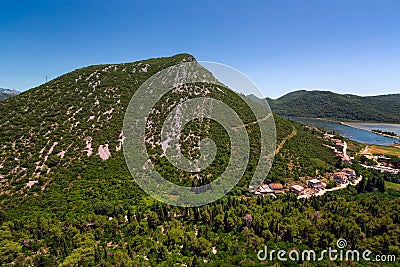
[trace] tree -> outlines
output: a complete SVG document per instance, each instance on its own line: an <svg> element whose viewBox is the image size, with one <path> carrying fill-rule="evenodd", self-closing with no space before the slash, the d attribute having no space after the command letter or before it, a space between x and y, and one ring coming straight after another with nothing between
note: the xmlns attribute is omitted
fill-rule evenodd
<svg viewBox="0 0 400 267"><path fill-rule="evenodd" d="M95 245L94 236L91 234L77 234L74 238L75 243L80 246L73 250L71 254L67 256L60 266L66 267L85 266L95 266Z"/></svg>
<svg viewBox="0 0 400 267"><path fill-rule="evenodd" d="M7 240L3 240L0 244L0 262L5 263L10 263L14 261L18 256L22 255L22 246L19 244L13 241Z"/></svg>
<svg viewBox="0 0 400 267"><path fill-rule="evenodd" d="M113 266L118 267L129 267L133 266L133 263L131 259L127 253L119 250L114 253L114 262Z"/></svg>
<svg viewBox="0 0 400 267"><path fill-rule="evenodd" d="M201 237L199 238L195 238L197 239L193 240L192 248L195 253L202 256L206 256L210 253L211 253L212 246L211 242L204 238L205 237Z"/></svg>
<svg viewBox="0 0 400 267"><path fill-rule="evenodd" d="M364 179L363 177L357 186L356 185L357 193L361 193L365 192L366 181L365 177Z"/></svg>
<svg viewBox="0 0 400 267"><path fill-rule="evenodd" d="M182 241L184 237L184 233L183 230L175 228L170 230L169 230L167 235L168 237L168 244L171 248L175 246L178 246L182 244Z"/></svg>

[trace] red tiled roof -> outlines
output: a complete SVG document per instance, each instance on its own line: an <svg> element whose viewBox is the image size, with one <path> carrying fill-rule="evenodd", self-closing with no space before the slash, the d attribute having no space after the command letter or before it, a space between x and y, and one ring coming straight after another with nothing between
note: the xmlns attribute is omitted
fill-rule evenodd
<svg viewBox="0 0 400 267"><path fill-rule="evenodd" d="M271 183L273 184L269 184L269 187L274 190L282 190L283 188L282 184L278 183Z"/></svg>

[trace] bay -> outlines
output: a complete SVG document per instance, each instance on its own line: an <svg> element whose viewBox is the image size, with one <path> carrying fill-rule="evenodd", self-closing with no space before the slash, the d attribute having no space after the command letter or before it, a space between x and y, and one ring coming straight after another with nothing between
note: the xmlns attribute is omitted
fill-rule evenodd
<svg viewBox="0 0 400 267"><path fill-rule="evenodd" d="M368 130L379 130L389 132L393 132L398 135L400 135L400 124L396 124L376 123L371 123L353 122L349 122L345 124L347 124L352 126L355 127Z"/></svg>
<svg viewBox="0 0 400 267"><path fill-rule="evenodd" d="M390 130L400 135L400 125L396 124L372 123L345 123L352 126L352 127L344 125L339 122L317 119L306 118L292 117L289 118L293 120L301 123L307 125L313 126L321 129L327 131L332 131L340 135L355 141L362 143L389 146L395 142L399 143L400 139L383 136L371 132L368 130L378 130L386 131Z"/></svg>

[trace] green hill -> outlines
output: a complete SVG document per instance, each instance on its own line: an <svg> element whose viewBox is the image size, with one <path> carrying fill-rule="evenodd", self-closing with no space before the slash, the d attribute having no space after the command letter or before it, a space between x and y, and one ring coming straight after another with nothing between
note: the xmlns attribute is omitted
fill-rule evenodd
<svg viewBox="0 0 400 267"><path fill-rule="evenodd" d="M92 66L76 70L38 87L22 93L12 99L6 99L0 103L0 113L10 115L0 118L0 128L3 133L0 140L2 148L0 175L4 178L0 184L2 192L8 192L18 198L23 198L29 181L39 181L33 188L41 188L41 192L58 188L68 187L82 183L100 184L112 182L113 177L119 179L123 178L135 192L127 195L137 197L137 190L135 183L129 183L130 176L126 168L121 146L122 134L122 124L126 108L136 89L148 78L162 69L185 60L193 60L192 56L183 54L168 58L152 59L134 63ZM303 143L306 138L312 146L301 152L296 149L289 150L281 149L286 153L283 158L305 159L299 166L302 172L285 173L291 177L311 174L313 166L308 166L308 159L318 157L327 162L327 166L333 166L334 162L333 154L323 146L317 135L294 122L276 116L277 140L278 144L296 128L298 133L286 146L298 137ZM226 102L238 112L245 123L253 121L252 113L244 107L241 99L235 94L223 87L217 88L210 87L206 89L194 86L201 93ZM192 184L193 180L188 173L173 170L167 159L160 157L161 145L151 149L152 145L148 144L149 154L157 163L159 172L163 172L170 180L187 186ZM199 136L213 138L225 143L223 131L209 120L193 126ZM152 114L154 130L147 133L147 137L157 136L168 111L162 101L155 108L162 115ZM216 177L226 164L230 153L226 150L221 150L219 163L203 175ZM193 91L188 90L181 93L164 96L164 102L177 105L176 100L194 97ZM254 145L251 153L255 155L260 152L256 145L258 137L256 128L249 129L251 141ZM249 169L240 185L245 187L245 181L249 182L254 170ZM206 136L206 128L212 128L219 134ZM258 160L254 155L249 164L255 166ZM280 176L269 177L275 181L287 178ZM103 152L109 156L105 159L100 156ZM188 151L194 142L186 144ZM220 147L229 147L229 145L221 143ZM109 194L113 191L111 186L111 191L100 193ZM161 141L155 138L154 143Z"/></svg>
<svg viewBox="0 0 400 267"><path fill-rule="evenodd" d="M392 211L400 208L399 200L392 195L380 193L360 194L354 189L307 200L299 200L290 194L277 198L256 198L246 190L260 150L257 126L246 127L252 146L249 166L242 180L225 198L199 208L179 208L157 202L142 191L135 183L127 169L121 147L123 139L122 124L129 101L139 86L148 78L160 70L183 61L194 61L193 57L185 53L171 57L146 60L130 63L92 66L76 70L0 103L0 266L171 266L175 265L202 266L207 262L216 266L248 266L259 265L256 252L267 244L282 247L323 248L334 245L338 237L345 238L352 244L383 253L398 253L398 242L391 237L398 236L399 216ZM278 148L276 159L266 181L285 183L287 178L297 180L303 177L335 170L336 159L331 151L323 145L318 133L294 122L275 115ZM255 118L238 97L227 88L194 83L185 90L178 90L162 100L168 101L193 97L194 93L214 97L229 104L245 122L252 122ZM229 143L223 130L211 121L204 120L189 125L185 132L212 138L221 152L216 155L216 162L204 175L211 180L219 174L229 159ZM185 185L200 184L208 180L195 179L190 174L172 169L163 158L158 157L161 146L147 147L157 169L166 174L171 181ZM156 137L164 116L161 101L158 106L161 115L150 117L156 132L147 132L149 138ZM195 148L200 140L188 138L182 146L188 157L196 158Z"/></svg>
<svg viewBox="0 0 400 267"><path fill-rule="evenodd" d="M342 95L327 91L309 91L302 90L289 93L277 99L267 99L273 111L281 115L286 116L322 118L350 121L391 122L400 122L400 94L361 97L354 95Z"/></svg>

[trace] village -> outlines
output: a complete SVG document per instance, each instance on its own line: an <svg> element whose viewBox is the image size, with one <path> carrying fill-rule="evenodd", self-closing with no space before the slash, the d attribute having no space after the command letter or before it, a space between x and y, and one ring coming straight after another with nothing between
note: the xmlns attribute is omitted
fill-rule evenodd
<svg viewBox="0 0 400 267"><path fill-rule="evenodd" d="M400 169L396 169L390 162L391 158L381 155L374 155L370 150L370 148L371 147L367 146L359 153L369 159L373 164L374 165L360 164L363 168L370 169L374 169L383 172L395 174L400 174Z"/></svg>
<svg viewBox="0 0 400 267"><path fill-rule="evenodd" d="M344 168L339 172L334 173L332 177L337 187L327 188L327 184L318 179L311 179L306 181L306 185L300 184L296 184L292 185L288 188L284 188L281 183L261 184L255 191L255 195L268 195L276 198L278 194L294 193L300 198L308 198L312 196L320 196L328 192L338 190L345 188L349 185L356 185L362 180L362 176L357 177L356 173L353 169L349 168Z"/></svg>
<svg viewBox="0 0 400 267"><path fill-rule="evenodd" d="M353 169L346 167L333 173L327 183L318 178L309 179L302 183L294 184L285 187L280 183L261 184L255 191L256 196L262 195L263 196L271 196L275 198L280 194L292 193L297 195L300 198L308 198L312 196L320 196L328 192L334 191L346 188L349 185L357 185L362 180L363 176L357 176L355 171ZM322 144L331 149L335 154L337 156L341 158L342 163L348 165L352 164L353 157L350 157L347 153L347 145L346 141L340 139L331 134L323 133L323 139L332 144ZM396 169L386 163L387 158L383 156L375 156L371 154L366 154L367 158L373 160L376 165L358 164L364 168L370 168L378 170L382 172L387 172L395 174L400 174L400 169ZM333 179L333 183L329 181ZM365 155L365 152L360 154Z"/></svg>

